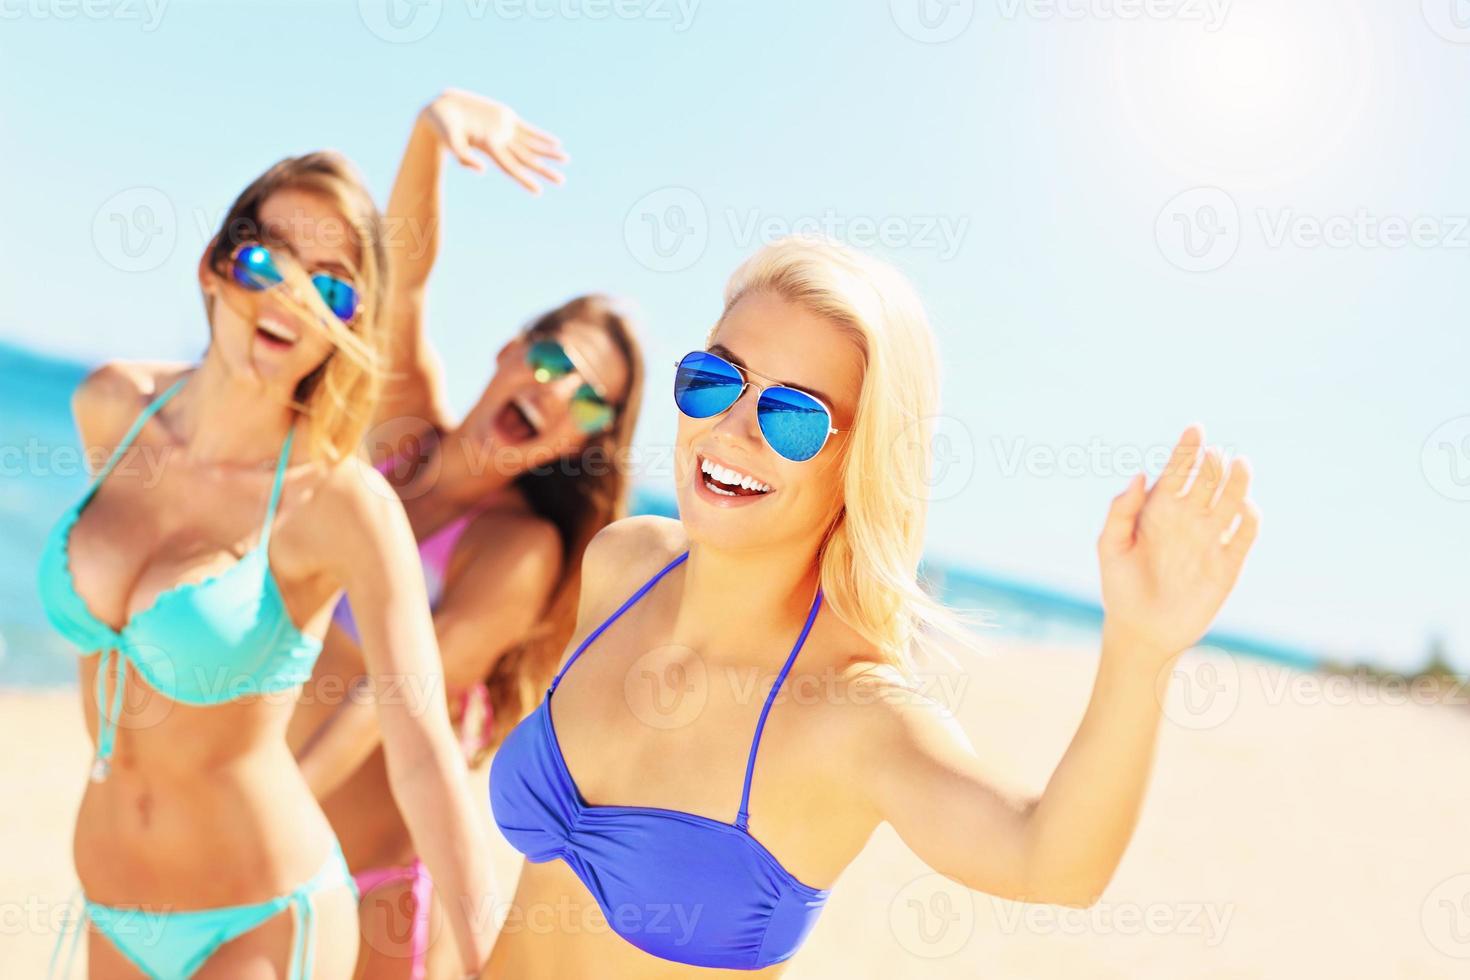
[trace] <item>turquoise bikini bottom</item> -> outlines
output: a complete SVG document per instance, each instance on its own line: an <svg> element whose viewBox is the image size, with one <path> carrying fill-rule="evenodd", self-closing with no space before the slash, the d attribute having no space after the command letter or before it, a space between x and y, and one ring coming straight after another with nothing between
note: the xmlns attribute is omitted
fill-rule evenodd
<svg viewBox="0 0 1470 980"><path fill-rule="evenodd" d="M333 849L321 871L289 893L261 903L191 911L151 912L136 908L112 907L84 901L87 918L122 953L151 980L184 980L194 974L220 946L252 930L289 908L297 918L289 964L289 980L310 980L315 954L315 936L311 895L343 885L351 889L356 900L357 890L339 847L334 840ZM77 938L84 929L77 928L62 977L69 972ZM66 932L64 928L50 962L52 975Z"/></svg>

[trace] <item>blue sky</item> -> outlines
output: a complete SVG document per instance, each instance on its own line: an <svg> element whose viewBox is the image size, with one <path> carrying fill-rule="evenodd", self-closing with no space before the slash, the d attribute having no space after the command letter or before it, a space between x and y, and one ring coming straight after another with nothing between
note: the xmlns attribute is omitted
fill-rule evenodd
<svg viewBox="0 0 1470 980"><path fill-rule="evenodd" d="M1470 665L1470 412L1465 315L1470 266L1470 137L1460 121L1470 80L1470 13L1459 0L1393 4L1356 0L878 0L795 4L773 0L418 0L220 5L182 0L0 0L0 338L86 359L196 357L205 334L192 266L230 199L279 156L330 146L351 155L384 199L415 110L447 84L496 95L561 136L572 155L567 186L535 200L497 177L450 173L445 247L432 290L432 326L460 405L472 400L507 332L570 295L599 288L632 297L643 315L654 390L640 432L649 484L669 482L659 463L675 422L662 392L673 358L698 343L719 309L721 284L743 255L783 230L821 229L886 255L913 276L930 309L945 360L944 460L932 507L931 552L986 569L1085 593L1096 592L1093 539L1109 498L1191 420L1254 462L1266 529L1221 625L1391 664L1415 665L1436 632Z"/></svg>

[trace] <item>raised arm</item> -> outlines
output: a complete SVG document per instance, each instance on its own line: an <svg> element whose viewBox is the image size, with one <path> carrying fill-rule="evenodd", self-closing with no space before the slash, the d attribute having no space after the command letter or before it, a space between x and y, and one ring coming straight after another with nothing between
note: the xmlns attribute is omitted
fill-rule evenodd
<svg viewBox="0 0 1470 980"><path fill-rule="evenodd" d="M1193 426L1182 437L1164 474L1148 493L1141 475L1114 501L1098 543L1105 614L1101 658L1091 698L1080 727L1042 795L1031 801L1007 799L991 787L963 737L935 711L915 708L884 710L871 730L869 777L876 809L928 865L972 888L1013 900L1079 906L1096 903L1119 863L1135 828L1150 770L1162 708L1156 686L1172 662L1204 634L1235 582L1258 530L1258 510L1247 497L1249 470L1241 460L1227 468L1217 448L1200 455L1202 432Z"/></svg>
<svg viewBox="0 0 1470 980"><path fill-rule="evenodd" d="M391 790L417 848L445 899L444 905L465 969L478 969L487 959L492 941L486 914L495 898L487 840L468 792L459 748L448 718L441 665L425 587L410 526L394 493L379 473L352 461L332 480L317 508L319 534L330 543L331 571L339 577L355 610L368 671L374 682L375 699Z"/></svg>
<svg viewBox="0 0 1470 980"><path fill-rule="evenodd" d="M377 409L375 424L391 418L416 417L441 430L454 422L447 400L442 363L424 331L425 293L440 241L442 159L446 149L464 166L478 173L488 169L477 151L484 154L507 175L536 195L540 193L537 176L559 185L563 178L546 161L566 161L557 138L521 120L512 108L469 92L449 89L426 106L417 117L393 187L385 217L390 271L390 293L387 306L391 334L389 379ZM368 447L376 454L384 447Z"/></svg>

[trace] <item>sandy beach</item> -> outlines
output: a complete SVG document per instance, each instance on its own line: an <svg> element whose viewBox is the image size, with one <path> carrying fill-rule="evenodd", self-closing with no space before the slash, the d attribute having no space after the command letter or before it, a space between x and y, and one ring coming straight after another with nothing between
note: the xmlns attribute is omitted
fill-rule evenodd
<svg viewBox="0 0 1470 980"><path fill-rule="evenodd" d="M1101 903L1087 911L999 902L930 874L891 831L881 830L839 883L827 910L788 974L794 980L924 977L1250 980L1275 977L1446 978L1470 976L1470 851L1465 829L1470 806L1470 764L1462 747L1470 742L1470 711L1462 691L1435 698L1203 651L1181 661L1163 732L1151 791L1132 847ZM0 690L0 823L10 850L0 868L0 939L5 978L43 977L62 910L74 888L69 835L90 757L75 691ZM1093 663L1088 651L991 640L935 690L1011 788L1038 792L1063 750L1086 704ZM520 860L497 835L497 868L508 889Z"/></svg>

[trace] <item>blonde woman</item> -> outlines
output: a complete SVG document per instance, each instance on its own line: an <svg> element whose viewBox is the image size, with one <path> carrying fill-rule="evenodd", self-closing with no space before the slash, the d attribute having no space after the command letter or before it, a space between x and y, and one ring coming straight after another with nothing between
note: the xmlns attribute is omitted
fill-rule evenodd
<svg viewBox="0 0 1470 980"><path fill-rule="evenodd" d="M348 455L361 439L380 386L384 263L379 216L359 178L342 157L320 152L279 162L244 190L200 260L198 275L211 335L200 364L112 363L89 375L72 400L85 447L107 459L84 496L61 517L45 547L39 569L43 604L55 627L79 646L84 713L98 750L75 829L74 854L90 923L89 972L93 978L267 977L346 978L357 953L355 895L334 835L285 743L285 725L316 657L331 609L344 589L359 608L365 656L373 674L415 679L428 696L422 703L384 702L379 709L393 792L443 889L465 900L451 905L450 919L462 963L478 968L490 946L474 915L491 900L488 854L465 789L443 697L435 640L408 523L383 477Z"/></svg>
<svg viewBox="0 0 1470 980"><path fill-rule="evenodd" d="M499 829L527 858L508 923L484 977L585 976L622 980L781 973L822 911L830 887L880 823L887 821L932 868L980 891L1011 899L1084 906L1096 901L1117 866L1138 816L1160 717L1154 684L1161 670L1202 635L1233 585L1258 528L1244 463L1227 464L1193 426L1185 432L1166 473L1149 489L1140 474L1113 502L1098 543L1105 611L1101 662L1087 715L1041 798L1023 802L1006 799L988 782L974 752L940 710L907 688L915 654L954 626L917 583L929 465L927 422L934 414L937 373L931 335L917 296L893 269L833 243L786 240L759 251L734 274L706 348L684 357L676 373L678 521L640 517L612 524L587 550L576 644L538 709L506 739L492 766L490 797ZM638 694L647 675L679 678L692 709L671 714ZM830 697L775 699L782 685L810 691L814 682ZM601 913L609 928L582 928Z"/></svg>
<svg viewBox="0 0 1470 980"><path fill-rule="evenodd" d="M442 164L451 153L465 166L482 170L481 152L514 180L530 180L521 159L536 162L540 176L561 181L550 165L565 158L555 138L523 122L510 106L453 89L428 103L415 122L386 213L391 226L418 231L387 250L393 274L388 305L392 380L378 406L369 450L399 495L418 543L453 717L460 727L467 765L480 770L505 734L536 704L573 631L582 554L594 534L626 512L630 476L624 463L638 417L643 373L642 355L632 325L614 303L598 295L581 296L544 313L502 345L476 404L462 417L447 407L445 374L427 331L425 292L439 250ZM441 931L428 870L415 847L405 813L386 803L391 776L370 702L329 696L356 684L365 667L352 608L345 598L287 736L321 801L361 891L359 974L364 980L452 976L453 947L433 939Z"/></svg>

